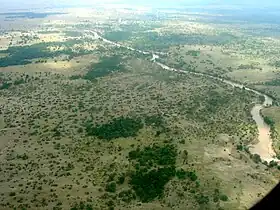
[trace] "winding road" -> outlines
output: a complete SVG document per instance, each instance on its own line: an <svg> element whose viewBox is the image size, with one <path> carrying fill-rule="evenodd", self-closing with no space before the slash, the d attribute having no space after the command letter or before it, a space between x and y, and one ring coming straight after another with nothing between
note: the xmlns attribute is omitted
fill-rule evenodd
<svg viewBox="0 0 280 210"><path fill-rule="evenodd" d="M270 136L270 127L265 123L263 118L260 113L263 108L267 106L271 106L273 102L273 99L267 95L238 83L225 79L213 76L205 73L201 73L188 71L172 68L164 64L157 61L160 57L159 55L164 53L159 52L155 53L146 51L143 51L111 41L104 38L94 31L87 30L87 32L96 39L100 39L104 42L111 44L115 46L125 48L129 50L144 54L145 55L151 55L152 57L151 61L155 62L158 65L162 68L166 70L171 71L187 74L193 74L199 76L215 79L216 80L227 84L233 87L241 88L254 93L265 98L263 104L257 104L252 108L251 113L253 120L255 121L258 128L259 135L258 138L258 143L253 145L249 145L249 149L252 154L256 154L260 155L261 159L268 162L268 163L273 160L280 163L280 160L276 159L276 154L273 148L272 144L272 140Z"/></svg>

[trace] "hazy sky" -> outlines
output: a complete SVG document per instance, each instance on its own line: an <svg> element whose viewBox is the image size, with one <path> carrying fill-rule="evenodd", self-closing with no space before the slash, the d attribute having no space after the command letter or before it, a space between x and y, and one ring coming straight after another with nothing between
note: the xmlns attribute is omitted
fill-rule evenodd
<svg viewBox="0 0 280 210"><path fill-rule="evenodd" d="M200 4L207 5L217 5L215 4L230 5L237 4L257 6L269 6L277 4L280 5L280 0L222 0L0 0L2 10L7 8L11 9L13 8L17 9L22 8L26 9L27 8L40 8L58 6L78 6L89 5L93 6L97 4L104 3L117 3L134 4L146 6L147 5L162 6L169 7L167 6L191 5L195 4L202 5Z"/></svg>

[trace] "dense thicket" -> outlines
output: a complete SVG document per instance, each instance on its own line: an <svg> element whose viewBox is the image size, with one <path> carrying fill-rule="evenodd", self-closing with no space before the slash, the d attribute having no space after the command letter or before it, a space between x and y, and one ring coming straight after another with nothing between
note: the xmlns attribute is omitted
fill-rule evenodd
<svg viewBox="0 0 280 210"><path fill-rule="evenodd" d="M16 46L10 47L6 50L0 52L2 53L6 53L9 55L0 59L0 67L5 67L15 65L25 65L31 63L32 63L32 59L47 58L53 58L62 54L64 54L70 56L70 58L80 55L87 54L89 53L89 51L82 49L79 50L74 52L71 48L74 44L80 44L84 42L81 40L68 40L70 41L62 42L38 43L39 44L37 44L25 46ZM53 51L52 51L47 48L51 46L64 46L63 50Z"/></svg>
<svg viewBox="0 0 280 210"><path fill-rule="evenodd" d="M102 58L100 62L97 63L92 65L89 70L83 78L89 80L94 80L97 78L106 76L112 73L117 71L124 70L124 66L121 63L121 58L118 56L113 56L111 57L106 57Z"/></svg>
<svg viewBox="0 0 280 210"><path fill-rule="evenodd" d="M157 197L161 197L162 196L164 191L164 187L168 182L170 180L175 176L175 167L173 166L168 166L170 167L165 167L157 169L154 169L148 172L144 169L142 169L134 173L131 177L130 185L131 184L133 189L136 193L139 198L142 202L148 202L153 200Z"/></svg>
<svg viewBox="0 0 280 210"><path fill-rule="evenodd" d="M157 165L174 165L176 161L177 152L174 146L172 145L167 145L162 147L158 146L146 147L144 149L140 150L139 148L133 151L129 152L129 156L130 160L137 160L141 166L152 166L156 164Z"/></svg>
<svg viewBox="0 0 280 210"><path fill-rule="evenodd" d="M143 128L143 124L141 120L137 118L122 117L114 119L112 121L106 124L100 125L95 126L89 123L86 127L86 131L89 136L96 136L101 139L111 140L117 138L121 137L128 138L126 137L136 136L138 131L142 128Z"/></svg>

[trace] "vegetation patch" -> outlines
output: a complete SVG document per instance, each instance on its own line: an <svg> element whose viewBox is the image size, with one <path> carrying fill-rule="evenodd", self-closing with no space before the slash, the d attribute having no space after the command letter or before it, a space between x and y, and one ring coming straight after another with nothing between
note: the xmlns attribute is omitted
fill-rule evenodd
<svg viewBox="0 0 280 210"><path fill-rule="evenodd" d="M180 179L184 179L188 178L192 181L196 181L198 178L195 171L186 171L182 169L180 169L176 171L176 176Z"/></svg>
<svg viewBox="0 0 280 210"><path fill-rule="evenodd" d="M146 147L142 150L141 151L138 147L136 150L129 152L129 159L138 161L138 163L142 166L151 167L155 165L162 165L160 166L167 165L175 165L176 160L177 152L174 146L172 145L167 145L162 147L158 146Z"/></svg>
<svg viewBox="0 0 280 210"><path fill-rule="evenodd" d="M0 85L0 90L9 89L12 85L12 83L8 82L3 82L1 86Z"/></svg>
<svg viewBox="0 0 280 210"><path fill-rule="evenodd" d="M117 186L115 182L111 182L107 184L105 190L108 192L115 193L116 191L116 186Z"/></svg>
<svg viewBox="0 0 280 210"><path fill-rule="evenodd" d="M265 82L265 85L270 86L280 86L280 79L276 79L269 81ZM280 63L279 61L279 65L280 67Z"/></svg>
<svg viewBox="0 0 280 210"><path fill-rule="evenodd" d="M185 54L190 55L192 55L190 56L196 57L200 55L200 51L192 50L189 51Z"/></svg>
<svg viewBox="0 0 280 210"><path fill-rule="evenodd" d="M162 196L164 191L164 187L168 182L170 180L175 176L175 171L176 171L174 166L168 166L170 167L165 167L157 169L154 169L148 172L144 169L139 170L134 173L131 177L131 179L130 183L136 194L142 202L148 202L153 200L158 197Z"/></svg>
<svg viewBox="0 0 280 210"><path fill-rule="evenodd" d="M174 177L176 173L175 166L177 154L177 151L173 145L168 145L160 146L154 145L149 147L146 147L141 150L138 148L134 150L129 153L129 159L132 161L136 161L135 168L135 172L131 174L131 179L129 183L132 187L139 199L143 202L148 202L153 200L158 197L162 197L164 190L164 186Z"/></svg>
<svg viewBox="0 0 280 210"><path fill-rule="evenodd" d="M76 44L81 44L84 42L81 40L68 40L70 41L62 42L57 42L41 43L35 44L28 46L16 46L10 47L6 50L0 52L5 53L9 55L9 56L4 57L0 58L0 67L6 67L14 65L24 65L32 63L32 59L47 58L53 58L62 54L68 55L71 58L76 57L74 56L82 55L90 53L90 51L82 49L79 49L79 51L74 51L70 48ZM49 50L49 47L53 47L52 46L58 47L63 46L64 48L60 50L54 51Z"/></svg>
<svg viewBox="0 0 280 210"><path fill-rule="evenodd" d="M270 126L272 127L275 126L275 122L272 118L268 116L264 116L264 118L263 118L265 123Z"/></svg>
<svg viewBox="0 0 280 210"><path fill-rule="evenodd" d="M94 80L98 78L106 76L112 73L112 72L116 72L124 69L123 65L121 63L121 58L118 56L114 56L112 57L108 57L101 59L101 61L99 63L91 65L90 69L83 78L87 80Z"/></svg>
<svg viewBox="0 0 280 210"><path fill-rule="evenodd" d="M126 138L128 137L132 137L136 136L138 131L143 128L143 124L141 120L137 118L136 119L127 117L119 117L121 118L112 119L114 120L106 124L94 126L91 124L87 124L86 129L87 135L92 136L96 136L101 139L111 140L114 139L122 137Z"/></svg>
<svg viewBox="0 0 280 210"><path fill-rule="evenodd" d="M93 205L89 203L83 202L82 201L79 203L75 203L71 209L72 210L93 210Z"/></svg>
<svg viewBox="0 0 280 210"><path fill-rule="evenodd" d="M134 191L130 189L129 190L125 190L119 193L118 197L124 202L128 203L131 202L131 201L136 199L136 196Z"/></svg>
<svg viewBox="0 0 280 210"><path fill-rule="evenodd" d="M131 38L133 34L131 31L110 31L112 32L108 32L105 34L105 38L113 41L123 41L127 40Z"/></svg>

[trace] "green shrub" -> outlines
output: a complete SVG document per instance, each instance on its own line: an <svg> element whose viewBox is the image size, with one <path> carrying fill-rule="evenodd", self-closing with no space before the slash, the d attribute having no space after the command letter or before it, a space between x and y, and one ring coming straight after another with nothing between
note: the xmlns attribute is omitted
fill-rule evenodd
<svg viewBox="0 0 280 210"><path fill-rule="evenodd" d="M73 207L72 206L71 210L93 210L93 208L91 204L86 204L85 202L81 202L79 203L75 203Z"/></svg>
<svg viewBox="0 0 280 210"><path fill-rule="evenodd" d="M260 155L256 154L254 154L253 153L252 158L255 163L257 163L261 162L261 160Z"/></svg>
<svg viewBox="0 0 280 210"><path fill-rule="evenodd" d="M15 192L11 192L10 191L9 196L15 196L17 194Z"/></svg>
<svg viewBox="0 0 280 210"><path fill-rule="evenodd" d="M180 179L186 179L187 177L187 172L182 169L180 169L176 171L176 176Z"/></svg>
<svg viewBox="0 0 280 210"><path fill-rule="evenodd" d="M189 172L187 172L187 176L193 181L196 181L198 178L195 171L191 172L193 171Z"/></svg>
<svg viewBox="0 0 280 210"><path fill-rule="evenodd" d="M228 201L228 196L227 196L223 194L220 195L220 200L223 201Z"/></svg>
<svg viewBox="0 0 280 210"><path fill-rule="evenodd" d="M208 204L209 202L209 197L202 194L198 194L200 195L196 195L195 198L197 202L201 205L204 204Z"/></svg>
<svg viewBox="0 0 280 210"><path fill-rule="evenodd" d="M270 161L268 166L272 168L273 167L277 166L278 165L276 161L272 160L273 161Z"/></svg>
<svg viewBox="0 0 280 210"><path fill-rule="evenodd" d="M263 118L265 123L268 125L273 127L275 124L274 120L270 117L266 116Z"/></svg>
<svg viewBox="0 0 280 210"><path fill-rule="evenodd" d="M71 80L76 80L82 78L82 76L80 75L73 75L68 78Z"/></svg>
<svg viewBox="0 0 280 210"><path fill-rule="evenodd" d="M122 199L121 200L127 203L129 203L131 201L136 199L136 197L135 193L131 190L125 190L121 192L120 192L118 196L120 196L118 197Z"/></svg>
<svg viewBox="0 0 280 210"><path fill-rule="evenodd" d="M115 182L111 182L107 184L105 190L108 192L115 193L116 191L116 183Z"/></svg>
<svg viewBox="0 0 280 210"><path fill-rule="evenodd" d="M243 145L242 144L238 144L237 146L237 150L242 151L243 151Z"/></svg>
<svg viewBox="0 0 280 210"><path fill-rule="evenodd" d="M121 175L118 179L117 184L123 184L125 180L125 175Z"/></svg>
<svg viewBox="0 0 280 210"><path fill-rule="evenodd" d="M0 90L7 89L13 84L11 83L6 82L2 83L2 86L0 88Z"/></svg>

